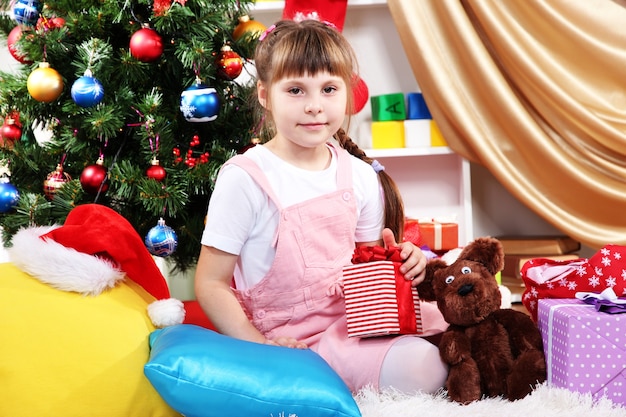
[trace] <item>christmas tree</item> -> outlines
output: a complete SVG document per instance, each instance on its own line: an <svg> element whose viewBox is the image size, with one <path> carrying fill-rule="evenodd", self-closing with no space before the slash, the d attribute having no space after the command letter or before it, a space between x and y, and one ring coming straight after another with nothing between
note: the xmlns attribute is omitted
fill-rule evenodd
<svg viewBox="0 0 626 417"><path fill-rule="evenodd" d="M9 246L13 234L23 226L62 224L72 207L87 203L104 204L116 210L129 220L154 254L168 257L176 267L184 270L197 261L208 201L217 172L225 160L251 144L256 135L250 97L253 81L251 56L264 26L248 17L250 2L230 0L0 0L0 35L6 35L9 52L21 63L17 71L0 71L0 221L5 246Z"/></svg>

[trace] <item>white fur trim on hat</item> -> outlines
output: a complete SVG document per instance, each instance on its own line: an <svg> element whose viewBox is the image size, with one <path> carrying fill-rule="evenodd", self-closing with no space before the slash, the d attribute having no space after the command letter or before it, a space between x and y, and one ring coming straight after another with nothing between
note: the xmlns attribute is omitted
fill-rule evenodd
<svg viewBox="0 0 626 417"><path fill-rule="evenodd" d="M180 300L172 298L155 301L148 305L147 310L149 316L153 324L157 327L163 327L181 324L185 317L185 310L184 305Z"/></svg>
<svg viewBox="0 0 626 417"><path fill-rule="evenodd" d="M124 279L125 273L110 261L90 255L62 245L51 239L43 239L39 237L60 226L43 226L22 229L15 234L12 239L12 247L8 249L10 261L23 271L31 275L40 281L59 290L75 292L87 295L97 295L110 288L114 287L117 282Z"/></svg>

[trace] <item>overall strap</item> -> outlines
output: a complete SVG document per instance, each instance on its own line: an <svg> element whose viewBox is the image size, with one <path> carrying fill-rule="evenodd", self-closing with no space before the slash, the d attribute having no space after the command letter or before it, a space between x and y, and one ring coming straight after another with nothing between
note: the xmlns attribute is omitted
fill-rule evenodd
<svg viewBox="0 0 626 417"><path fill-rule="evenodd" d="M342 148L331 143L328 145L333 148L337 156L337 188L340 189L353 188L352 173L352 167L350 158L353 156L349 152Z"/></svg>

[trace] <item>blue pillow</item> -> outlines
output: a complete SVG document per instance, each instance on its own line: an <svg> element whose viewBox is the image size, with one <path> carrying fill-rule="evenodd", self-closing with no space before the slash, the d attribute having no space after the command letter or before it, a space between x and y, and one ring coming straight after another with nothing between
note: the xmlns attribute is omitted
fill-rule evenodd
<svg viewBox="0 0 626 417"><path fill-rule="evenodd" d="M171 407L187 417L221 417L229 415L256 416L358 417L362 416L349 389L331 367L316 353L308 349L295 349L261 344L239 340L196 325L182 324L156 330L150 334L151 351L149 360L144 369L144 373L157 391Z"/></svg>

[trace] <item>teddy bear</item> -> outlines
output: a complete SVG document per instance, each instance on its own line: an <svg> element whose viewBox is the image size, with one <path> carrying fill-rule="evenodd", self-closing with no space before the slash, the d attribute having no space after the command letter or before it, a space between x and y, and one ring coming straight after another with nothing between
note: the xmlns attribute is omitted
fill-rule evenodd
<svg viewBox="0 0 626 417"><path fill-rule="evenodd" d="M429 260L426 267L424 280L417 288L420 298L427 301L435 301L444 318L449 324L439 343L440 354L443 361L449 365L449 373L446 384L449 399L465 404L487 397L501 397L511 400L521 399L530 393L535 386L546 380L546 366L541 333L529 316L523 312L501 307L501 294L494 275L504 267L504 252L501 243L496 238L482 237L476 239L463 248L457 259L450 264L439 258Z"/></svg>

